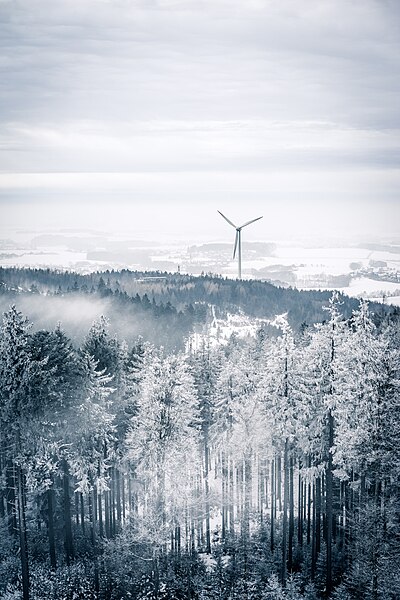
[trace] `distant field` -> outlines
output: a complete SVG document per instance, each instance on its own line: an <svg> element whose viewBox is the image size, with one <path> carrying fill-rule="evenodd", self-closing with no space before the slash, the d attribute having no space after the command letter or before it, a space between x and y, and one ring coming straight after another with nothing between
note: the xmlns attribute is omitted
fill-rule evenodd
<svg viewBox="0 0 400 600"><path fill-rule="evenodd" d="M197 246L173 243L162 243L114 238L103 233L99 234L85 232L40 234L36 232L32 234L9 236L0 240L0 266L55 268L72 270L83 273L109 269L155 270L193 274L212 273L234 278L237 272L237 263L232 258L232 248L230 243L207 243ZM328 289L337 288L350 295L381 299L384 294L394 298L400 295L400 284L393 281L400 270L399 245L377 244L325 246L283 241L244 243L242 268L243 278L261 279L270 281L278 285L297 287L303 289ZM370 275L379 276L380 280L373 279Z"/></svg>

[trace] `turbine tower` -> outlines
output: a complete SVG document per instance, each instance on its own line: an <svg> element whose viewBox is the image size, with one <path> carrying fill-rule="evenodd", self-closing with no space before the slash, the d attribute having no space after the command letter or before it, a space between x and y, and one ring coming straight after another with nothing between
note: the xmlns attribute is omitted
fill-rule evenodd
<svg viewBox="0 0 400 600"><path fill-rule="evenodd" d="M218 210L217 212L233 227L236 229L235 244L234 242L233 260L238 253L238 279L241 279L241 268L242 256L241 251L242 253L241 246L241 232L243 228L263 218L262 216L251 220L247 222L241 226L237 226L231 221L221 212Z"/></svg>

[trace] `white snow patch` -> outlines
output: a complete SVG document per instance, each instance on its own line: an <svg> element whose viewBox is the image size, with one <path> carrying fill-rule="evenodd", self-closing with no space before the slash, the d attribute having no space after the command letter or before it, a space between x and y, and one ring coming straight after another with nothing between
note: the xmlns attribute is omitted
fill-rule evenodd
<svg viewBox="0 0 400 600"><path fill-rule="evenodd" d="M236 314L228 313L226 319L220 319L216 317L214 305L212 308L212 318L209 324L205 325L201 332L194 332L187 341L186 349L199 350L204 343L208 343L211 347L215 347L219 345L227 345L232 335L235 335L240 338L255 337L258 330L265 324L269 322L265 319L260 319L248 316L242 313Z"/></svg>
<svg viewBox="0 0 400 600"><path fill-rule="evenodd" d="M392 294L395 296L400 295L400 282L394 282L372 279L364 277L351 280L349 287L341 288L339 290L348 295L355 297L375 298L379 298L382 300L383 295L388 296Z"/></svg>

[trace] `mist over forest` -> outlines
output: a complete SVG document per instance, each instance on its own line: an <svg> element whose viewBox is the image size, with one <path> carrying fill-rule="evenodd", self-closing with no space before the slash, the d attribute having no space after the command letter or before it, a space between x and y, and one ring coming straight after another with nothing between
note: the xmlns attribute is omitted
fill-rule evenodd
<svg viewBox="0 0 400 600"><path fill-rule="evenodd" d="M206 275L199 277L161 272L106 271L84 275L66 271L60 272L43 269L0 268L0 307L4 312L13 302L33 323L35 329L54 329L59 322L71 338L80 344L94 320L102 315L108 318L111 332L131 344L140 336L157 345L162 345L168 349L181 349L193 331L201 332L212 318L210 307L222 318L229 313L243 313L251 317L261 319L260 327L267 327L267 321L273 321L277 314L287 313L288 321L295 331L300 331L301 327L325 320L326 314L324 307L333 292L304 291L288 288L280 288L268 283L254 280L236 281L211 275ZM388 313L397 313L397 308L371 303L371 311L378 320ZM357 300L342 296L342 313L348 317L357 306Z"/></svg>

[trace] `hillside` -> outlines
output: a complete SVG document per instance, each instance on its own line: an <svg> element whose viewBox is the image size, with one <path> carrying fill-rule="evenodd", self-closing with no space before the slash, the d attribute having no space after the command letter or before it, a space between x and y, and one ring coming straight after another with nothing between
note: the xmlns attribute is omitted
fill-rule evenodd
<svg viewBox="0 0 400 600"><path fill-rule="evenodd" d="M300 291L296 289L277 287L269 283L252 280L239 281L208 275L198 277L162 272L105 271L83 275L67 271L63 272L46 269L32 269L0 268L0 308L5 311L12 302L33 322L36 328L53 328L59 321L71 337L80 342L93 321L103 313L110 321L111 331L130 344L139 336L172 350L182 348L185 341L196 327L199 331L210 317L209 307L213 306L218 318L225 318L228 313L232 314L242 313L247 316L262 319L273 319L277 314L287 313L289 324L298 331L302 326L324 321L327 315L324 309L331 295L328 291ZM358 304L357 300L342 296L342 312L345 317L349 317ZM396 309L371 304L371 310L377 320Z"/></svg>

